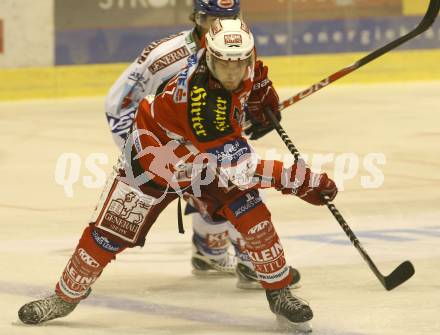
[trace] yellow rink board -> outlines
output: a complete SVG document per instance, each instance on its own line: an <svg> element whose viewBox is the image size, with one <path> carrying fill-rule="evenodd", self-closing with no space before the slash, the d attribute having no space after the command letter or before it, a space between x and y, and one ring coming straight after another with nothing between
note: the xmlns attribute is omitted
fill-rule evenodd
<svg viewBox="0 0 440 335"><path fill-rule="evenodd" d="M106 93L112 84L127 66L127 64L108 64L104 65L62 66L55 67L41 68L0 69L0 100L32 99L39 98L54 98L102 95ZM440 80L440 69L438 61L440 57L440 50L413 50L407 51L391 52L356 71L339 80L338 83L371 83L401 81ZM313 84L344 67L349 65L366 55L366 53L345 53L341 54L302 56L291 56L269 57L263 59L270 69L269 74L277 87L288 86L305 86Z"/></svg>
<svg viewBox="0 0 440 335"><path fill-rule="evenodd" d="M425 14L426 10L427 9L429 4L429 0L403 0L403 14L406 15L421 15Z"/></svg>

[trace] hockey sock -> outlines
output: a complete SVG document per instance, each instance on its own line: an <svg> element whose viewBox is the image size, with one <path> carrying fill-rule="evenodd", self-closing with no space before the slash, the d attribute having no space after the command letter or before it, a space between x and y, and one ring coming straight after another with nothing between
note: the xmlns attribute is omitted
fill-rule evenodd
<svg viewBox="0 0 440 335"><path fill-rule="evenodd" d="M77 302L86 297L91 286L98 278L107 264L116 257L117 253L121 252L124 248L117 245L111 242L106 238L100 235L93 227L90 226L85 229L81 238L73 254L69 260L55 289L57 295L67 302Z"/></svg>

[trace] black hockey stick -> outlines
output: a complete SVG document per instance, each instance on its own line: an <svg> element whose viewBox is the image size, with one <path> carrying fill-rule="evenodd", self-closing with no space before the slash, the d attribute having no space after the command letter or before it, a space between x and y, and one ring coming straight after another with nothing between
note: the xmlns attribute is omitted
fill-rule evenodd
<svg viewBox="0 0 440 335"><path fill-rule="evenodd" d="M352 72L388 52L392 50L425 31L433 24L438 14L440 7L440 0L431 0L427 12L417 27L407 34L372 52L356 62L352 65L342 69L294 96L285 100L279 105L280 111L307 97L326 86ZM406 261L399 265L392 273L387 276L382 275L340 213L328 197L324 196L326 205L339 224L381 283L387 290L391 290L411 278L415 271L411 262ZM269 109L264 111L274 125L276 130L290 151L294 156L297 162L300 158L300 154L286 133Z"/></svg>
<svg viewBox="0 0 440 335"><path fill-rule="evenodd" d="M323 196L326 205L341 227L349 238L352 243L361 255L375 275L383 285L386 290L391 290L403 283L413 276L415 272L412 262L406 261L399 265L392 273L387 276L382 275L351 229L350 228L347 223L328 196ZM276 130L289 150L294 156L296 162L301 159L300 153L295 146L279 123L279 122L270 110L265 110L266 115L270 118L274 125Z"/></svg>
<svg viewBox="0 0 440 335"><path fill-rule="evenodd" d="M307 97L332 83L337 80L356 70L392 50L427 30L434 22L438 14L440 7L440 0L430 0L428 9L425 15L417 27L405 35L374 51L359 60L351 65L338 71L326 78L293 96L280 103L279 107L280 111Z"/></svg>

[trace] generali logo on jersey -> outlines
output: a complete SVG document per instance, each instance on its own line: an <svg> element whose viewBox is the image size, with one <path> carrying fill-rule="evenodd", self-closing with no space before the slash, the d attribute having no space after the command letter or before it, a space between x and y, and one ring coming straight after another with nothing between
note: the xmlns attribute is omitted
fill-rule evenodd
<svg viewBox="0 0 440 335"><path fill-rule="evenodd" d="M135 242L138 235L142 227L147 215L152 206L139 199L139 198L135 193L130 192L121 198L114 194L110 203L101 220L97 224L97 226L104 230L109 231L123 239L130 242Z"/></svg>
<svg viewBox="0 0 440 335"><path fill-rule="evenodd" d="M226 45L238 45L236 46L242 45L242 36L239 34L226 34L228 35L224 35L224 40Z"/></svg>
<svg viewBox="0 0 440 335"><path fill-rule="evenodd" d="M150 73L154 74L163 69L175 63L184 58L188 57L190 54L188 50L185 46L182 46L181 48L174 50L163 56L157 60L152 64L149 67Z"/></svg>

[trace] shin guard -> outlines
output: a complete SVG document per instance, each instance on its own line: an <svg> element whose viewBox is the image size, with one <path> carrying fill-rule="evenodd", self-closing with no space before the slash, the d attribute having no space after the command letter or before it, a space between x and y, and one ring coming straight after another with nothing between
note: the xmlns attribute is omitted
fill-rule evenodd
<svg viewBox="0 0 440 335"><path fill-rule="evenodd" d="M77 302L83 299L87 296L91 286L98 278L107 264L114 259L117 253L121 252L124 249L112 243L104 237L100 236L98 232L91 225L85 229L81 238L73 254L69 260L55 289L57 295L67 302Z"/></svg>
<svg viewBox="0 0 440 335"><path fill-rule="evenodd" d="M241 233L244 240L247 252L262 286L266 289L279 289L287 286L291 283L292 279L290 272L285 260L283 248L271 220L271 216L269 211L259 196L258 190L249 190L229 203L222 210L223 214L236 228Z"/></svg>

